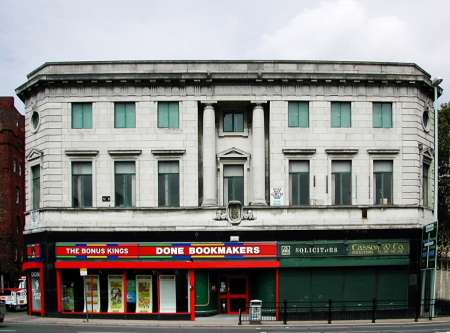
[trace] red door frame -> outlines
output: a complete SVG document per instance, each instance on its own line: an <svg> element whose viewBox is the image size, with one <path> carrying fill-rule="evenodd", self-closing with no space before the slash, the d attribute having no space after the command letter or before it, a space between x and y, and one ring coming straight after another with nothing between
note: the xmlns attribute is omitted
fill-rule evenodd
<svg viewBox="0 0 450 333"><path fill-rule="evenodd" d="M28 312L31 316L31 314L39 314L44 317L45 313L45 299L44 301L45 296L44 275L44 267L42 262L27 262L22 265L22 270L27 272L27 289L28 307ZM36 272L37 270L39 273L39 286L41 294L41 300L40 298L41 308L39 311L34 311L32 305L32 300L31 277L31 272Z"/></svg>
<svg viewBox="0 0 450 333"><path fill-rule="evenodd" d="M237 314L240 312L232 312L230 309L230 301L233 299L244 299L245 297L245 304L247 308L249 297L249 280L248 275L233 273L235 274L223 274L222 273L220 278L219 276L219 281L224 277L226 278L227 284L227 291L224 295L219 292L219 300L223 300L223 298L226 302L227 312L224 314ZM230 291L230 281L233 279L245 279L246 287L246 292L243 294L231 294Z"/></svg>

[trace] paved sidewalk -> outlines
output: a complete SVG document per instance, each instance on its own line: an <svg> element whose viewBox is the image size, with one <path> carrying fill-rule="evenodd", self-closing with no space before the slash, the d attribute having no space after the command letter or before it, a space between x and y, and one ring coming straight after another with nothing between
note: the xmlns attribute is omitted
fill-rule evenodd
<svg viewBox="0 0 450 333"><path fill-rule="evenodd" d="M30 325L56 325L79 326L103 326L108 327L131 326L138 327L142 326L151 327L175 327L179 328L188 327L256 327L260 326L269 327L306 327L321 326L328 325L326 321L289 321L287 325L283 325L282 321L266 321L259 325L250 325L244 322L242 326L238 325L238 316L219 315L211 317L202 317L198 318L194 321L184 320L139 320L117 319L100 319L90 318L87 323L85 319L77 318L56 318L48 317L30 316L23 312L8 312L5 318L5 323L20 323ZM376 325L395 325L437 323L450 323L450 317L438 317L430 321L424 318L420 319L418 323L414 322L414 318L406 319L400 319L378 320L373 325L370 320L350 320L335 321L329 326L353 326Z"/></svg>

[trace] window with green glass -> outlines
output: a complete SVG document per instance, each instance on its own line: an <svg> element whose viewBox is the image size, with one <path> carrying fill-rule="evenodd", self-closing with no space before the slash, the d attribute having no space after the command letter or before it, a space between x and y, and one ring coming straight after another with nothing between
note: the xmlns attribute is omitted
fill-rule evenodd
<svg viewBox="0 0 450 333"><path fill-rule="evenodd" d="M239 201L244 205L244 176L243 165L225 165L223 168L223 172L224 178L223 180L224 204L227 205L229 201Z"/></svg>
<svg viewBox="0 0 450 333"><path fill-rule="evenodd" d="M292 206L305 205L309 205L310 198L309 191L309 161L289 161L289 171L290 193L290 203Z"/></svg>
<svg viewBox="0 0 450 333"><path fill-rule="evenodd" d="M392 103L384 102L374 102L373 105L373 127L376 128L392 128Z"/></svg>
<svg viewBox="0 0 450 333"><path fill-rule="evenodd" d="M175 101L176 102L158 102L158 128L179 128L179 102Z"/></svg>
<svg viewBox="0 0 450 333"><path fill-rule="evenodd" d="M374 204L379 205L391 205L393 202L393 161L374 161L373 167L374 179Z"/></svg>
<svg viewBox="0 0 450 333"><path fill-rule="evenodd" d="M114 120L115 128L136 128L136 121L135 102L116 102L114 105Z"/></svg>
<svg viewBox="0 0 450 333"><path fill-rule="evenodd" d="M32 209L39 209L40 205L40 167L41 166L38 165L31 167L32 183Z"/></svg>
<svg viewBox="0 0 450 333"><path fill-rule="evenodd" d="M349 102L332 102L331 105L331 127L334 128L350 128L351 126L351 103Z"/></svg>
<svg viewBox="0 0 450 333"><path fill-rule="evenodd" d="M309 102L288 102L288 126L292 127L309 128Z"/></svg>
<svg viewBox="0 0 450 333"><path fill-rule="evenodd" d="M135 204L135 162L122 161L120 162L115 162L115 207L133 207Z"/></svg>
<svg viewBox="0 0 450 333"><path fill-rule="evenodd" d="M79 208L92 207L92 162L72 162L72 207Z"/></svg>
<svg viewBox="0 0 450 333"><path fill-rule="evenodd" d="M72 128L75 129L88 129L92 128L92 103L72 103Z"/></svg>
<svg viewBox="0 0 450 333"><path fill-rule="evenodd" d="M162 161L158 163L158 205L161 207L179 207L179 161Z"/></svg>
<svg viewBox="0 0 450 333"><path fill-rule="evenodd" d="M223 115L223 132L243 132L244 130L244 113L242 112L224 112Z"/></svg>
<svg viewBox="0 0 450 333"><path fill-rule="evenodd" d="M423 165L422 184L422 191L423 203L423 207L428 207L429 205L429 164L424 163Z"/></svg>
<svg viewBox="0 0 450 333"><path fill-rule="evenodd" d="M351 186L352 188L351 175L351 161L332 161L332 182L333 204L336 205L351 205L351 199L352 193Z"/></svg>

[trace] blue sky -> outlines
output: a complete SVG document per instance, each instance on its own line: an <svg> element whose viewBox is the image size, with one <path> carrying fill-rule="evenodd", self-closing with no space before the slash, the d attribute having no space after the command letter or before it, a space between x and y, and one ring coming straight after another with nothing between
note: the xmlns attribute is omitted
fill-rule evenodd
<svg viewBox="0 0 450 333"><path fill-rule="evenodd" d="M113 0L87 0L69 1L47 0L0 0L0 95L14 95L14 89L27 80L25 75L46 61L139 59L258 59L363 60L415 62L432 75L445 78L442 86L445 90L440 102L450 102L450 40L448 24L450 20L450 0L379 0L375 1L365 0L238 0L215 1L207 0L166 0L162 1L142 0L117 1ZM16 106L23 111L23 104L16 98Z"/></svg>

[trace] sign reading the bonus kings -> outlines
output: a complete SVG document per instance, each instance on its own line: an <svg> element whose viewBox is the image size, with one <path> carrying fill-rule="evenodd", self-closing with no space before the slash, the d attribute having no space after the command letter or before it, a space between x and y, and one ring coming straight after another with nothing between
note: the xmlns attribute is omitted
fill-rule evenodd
<svg viewBox="0 0 450 333"><path fill-rule="evenodd" d="M71 259L106 259L110 260L131 259L164 259L187 260L196 258L213 259L259 258L273 258L277 256L277 247L276 242L227 242L223 243L105 243L101 244L97 243L56 243L56 256L58 260Z"/></svg>

